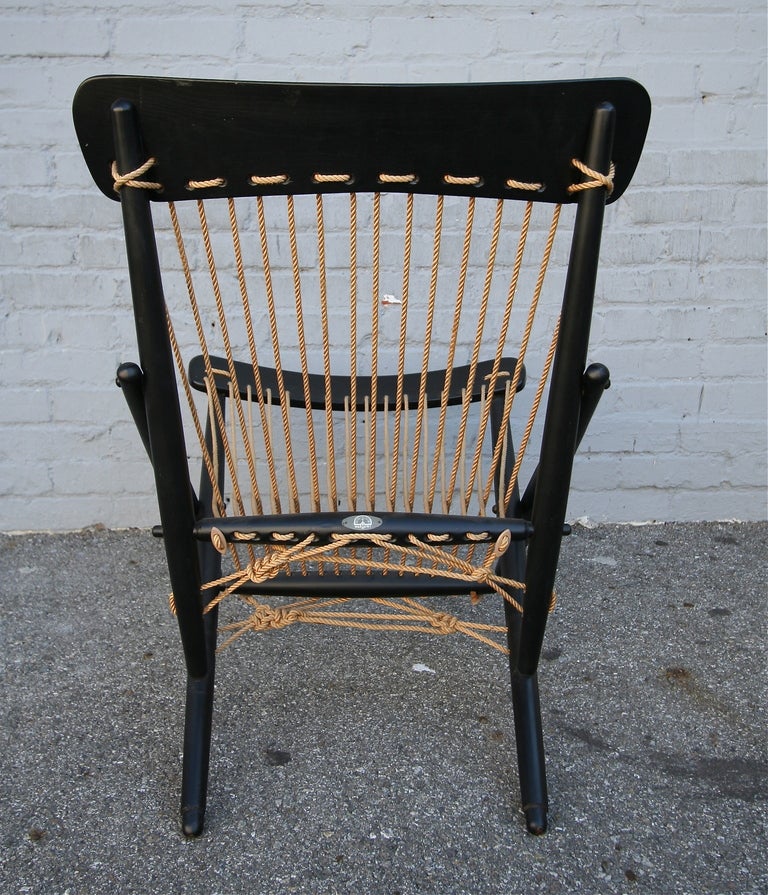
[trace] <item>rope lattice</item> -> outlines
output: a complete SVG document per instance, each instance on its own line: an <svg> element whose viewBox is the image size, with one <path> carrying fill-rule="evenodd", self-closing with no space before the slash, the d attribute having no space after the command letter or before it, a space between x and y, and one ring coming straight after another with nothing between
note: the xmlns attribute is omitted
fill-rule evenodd
<svg viewBox="0 0 768 895"><path fill-rule="evenodd" d="M557 313L543 341L535 327L561 215L559 204L543 227L533 224L534 201L523 202L522 218L511 239L504 217L509 201L436 196L431 231L417 211L413 192L390 193L374 193L365 207L356 192L313 196L314 209L299 196L255 197L255 213L247 216L252 231L242 238L235 199L226 198L226 237L213 235L204 199L188 203L198 214L182 226L180 209L169 202L171 223L201 359L204 402L212 430L208 441L184 358L189 339L168 317L171 346L211 490L213 516L335 512L344 505L348 510L486 515L494 493L498 516L514 515L520 474L554 359L559 333ZM505 650L495 639L507 628L469 622L411 599L372 599L373 614L339 609L347 601L307 599L271 607L240 589L290 575L386 575L452 579L463 592L490 588L520 613L523 584L494 571L510 540L508 534L493 542L481 535L461 549L438 532L411 534L403 544L371 532L337 534L321 544L311 533L297 542L259 546L246 532L225 538L214 528L213 544L230 558L231 571L203 587L211 595L208 610L237 593L249 615L222 628L228 643L249 631L276 630L298 622L353 628L461 633ZM507 435L531 344L544 345L538 378L515 450ZM114 187L161 190L163 185L140 179L157 163L154 158L122 175L112 166ZM614 165L606 176L573 159L572 165L588 179L568 190L613 189ZM418 183L418 171L380 172L378 183L406 187ZM344 186L354 182L354 171L312 174L313 183ZM287 172L250 176L252 187L290 184ZM186 181L190 191L225 188L225 177ZM482 176L444 174L447 186L480 186ZM545 184L509 178L506 188L539 193ZM540 261L527 264L532 231L541 242ZM508 258L506 288L497 287L502 258ZM485 245L478 224L480 202L488 221ZM364 220L370 224L368 237L359 230ZM516 318L519 341L510 342ZM241 298L232 305L228 290ZM346 341L346 356L337 350Z"/></svg>
<svg viewBox="0 0 768 895"><path fill-rule="evenodd" d="M431 577L446 577L457 581L487 585L511 604L518 612L522 612L521 604L508 592L513 589L524 590L522 583L493 573L493 565L509 546L510 536L506 532L499 537L481 565L474 565L453 554L425 542L413 535L408 536L409 545L396 544L384 537L369 533L365 535L351 533L333 536L330 544L316 544L316 536L309 535L295 545L273 549L241 570L206 584L203 589L220 590L208 605L208 610L239 589L247 580L258 585L289 570L293 564L314 561L333 554L338 562L350 567L399 574L409 573ZM353 547L362 540L381 548L388 554L396 554L400 560L393 560L391 555L379 561L369 555L363 558L352 553L341 558L338 551L346 547ZM416 560L416 564L407 564L406 559ZM430 561L433 565L423 566L424 561ZM247 536L241 536L239 540L247 540Z"/></svg>

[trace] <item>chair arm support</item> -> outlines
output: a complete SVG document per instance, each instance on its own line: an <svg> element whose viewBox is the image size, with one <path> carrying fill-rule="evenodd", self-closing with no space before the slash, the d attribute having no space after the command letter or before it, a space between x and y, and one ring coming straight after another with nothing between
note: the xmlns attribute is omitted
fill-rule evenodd
<svg viewBox="0 0 768 895"><path fill-rule="evenodd" d="M585 370L582 379L581 399L576 444L576 449L581 442L604 391L610 387L610 375L607 367L598 363L593 363ZM524 518L529 518L532 510L538 474L538 465L532 475L515 511L516 514Z"/></svg>
<svg viewBox="0 0 768 895"><path fill-rule="evenodd" d="M121 389L147 454L152 463L152 458L144 397L144 375L140 367L136 363L129 362L119 365L116 374L116 383Z"/></svg>

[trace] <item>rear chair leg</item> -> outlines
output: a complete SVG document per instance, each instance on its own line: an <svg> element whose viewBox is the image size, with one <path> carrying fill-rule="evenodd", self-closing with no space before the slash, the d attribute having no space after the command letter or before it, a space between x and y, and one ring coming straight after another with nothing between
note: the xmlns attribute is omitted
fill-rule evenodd
<svg viewBox="0 0 768 895"><path fill-rule="evenodd" d="M215 648L217 625L217 608L213 608L204 618L206 641L208 649L208 672L203 678L187 678L182 778L181 808L183 834L189 837L199 836L203 830L206 802L211 739L215 668Z"/></svg>
<svg viewBox="0 0 768 895"><path fill-rule="evenodd" d="M537 674L524 675L514 670L512 674L512 692L519 774L523 809L528 831L533 834L540 835L546 832L548 803L545 763Z"/></svg>

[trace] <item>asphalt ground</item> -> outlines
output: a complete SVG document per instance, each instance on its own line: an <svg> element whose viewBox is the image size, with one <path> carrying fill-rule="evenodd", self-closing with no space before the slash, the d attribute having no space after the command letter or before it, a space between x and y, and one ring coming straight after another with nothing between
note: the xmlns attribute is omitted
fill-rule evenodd
<svg viewBox="0 0 768 895"><path fill-rule="evenodd" d="M144 893L350 893L379 895L521 893L631 893L699 895L768 892L766 820L766 586L768 523L577 527L564 544L558 581L559 601L547 632L540 676L550 792L550 831L540 839L525 833L520 807L506 657L459 635L377 634L304 626L244 637L219 657L207 828L201 839L185 841L177 823L184 682L175 622L167 610L168 581L161 545L145 531L0 536L2 715L0 753L0 892L57 895ZM488 598L474 612L496 622L502 610Z"/></svg>

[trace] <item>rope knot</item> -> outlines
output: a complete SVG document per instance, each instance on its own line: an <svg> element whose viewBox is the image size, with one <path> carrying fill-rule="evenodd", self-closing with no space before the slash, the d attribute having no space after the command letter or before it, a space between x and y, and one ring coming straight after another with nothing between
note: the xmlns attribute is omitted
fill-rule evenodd
<svg viewBox="0 0 768 895"><path fill-rule="evenodd" d="M137 180L158 162L155 157L151 157L143 164L137 168L129 172L122 174L118 172L116 160L112 162L111 173L114 182L113 187L116 192L119 192L122 187L126 186L136 188L158 190L162 190L162 184L155 182Z"/></svg>
<svg viewBox="0 0 768 895"><path fill-rule="evenodd" d="M609 167L609 171L607 175L592 169L578 159L575 158L571 160L571 164L583 174L593 179L570 185L567 189L568 193L572 193L595 188L606 187L608 197L612 194L614 187L615 164L611 162Z"/></svg>
<svg viewBox="0 0 768 895"><path fill-rule="evenodd" d="M254 631L277 630L288 626L301 620L302 614L297 610L277 608L270 607L266 605L259 605L249 619L249 625Z"/></svg>
<svg viewBox="0 0 768 895"><path fill-rule="evenodd" d="M429 624L435 629L436 633L448 635L460 631L460 620L454 616L448 613L435 613L429 617Z"/></svg>

